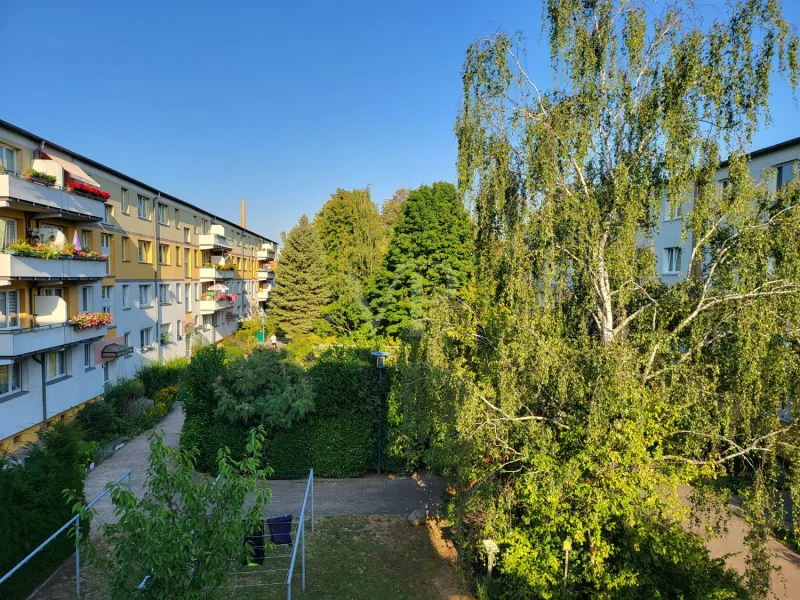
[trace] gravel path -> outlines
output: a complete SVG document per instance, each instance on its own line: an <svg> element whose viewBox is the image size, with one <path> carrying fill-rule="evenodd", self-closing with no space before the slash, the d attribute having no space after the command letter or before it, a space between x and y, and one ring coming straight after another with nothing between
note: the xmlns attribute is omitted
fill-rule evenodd
<svg viewBox="0 0 800 600"><path fill-rule="evenodd" d="M104 491L108 483L117 479L128 470L132 469L132 488L138 497L143 496L143 486L149 463L149 447L146 432L129 441L119 450L89 473L85 485L85 499L90 502ZM160 429L164 431L166 443L170 446L177 447L184 420L184 416L180 403L176 403L173 409L154 429ZM110 495L109 493L94 506L96 514L92 521L92 534L97 533L103 524L115 520Z"/></svg>

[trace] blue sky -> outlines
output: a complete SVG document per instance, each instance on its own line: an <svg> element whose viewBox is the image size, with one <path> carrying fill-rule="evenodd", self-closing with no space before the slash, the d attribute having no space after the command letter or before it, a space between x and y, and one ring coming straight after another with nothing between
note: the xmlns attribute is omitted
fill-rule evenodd
<svg viewBox="0 0 800 600"><path fill-rule="evenodd" d="M440 180L454 181L456 150L453 127L461 99L460 71L466 48L474 39L499 29L526 31L532 75L549 84L546 46L540 43L540 4L533 0L413 0L393 3L376 1L206 2L151 1L111 2L45 0L9 3L1 10L0 33L6 58L4 76L15 80L0 96L0 118L238 222L238 198L247 198L248 227L275 239L304 213L311 217L337 188L371 187L374 200L379 204L397 189ZM757 135L756 148L799 135L796 104L782 85L773 101L775 124ZM800 10L786 2L787 15L797 23Z"/></svg>

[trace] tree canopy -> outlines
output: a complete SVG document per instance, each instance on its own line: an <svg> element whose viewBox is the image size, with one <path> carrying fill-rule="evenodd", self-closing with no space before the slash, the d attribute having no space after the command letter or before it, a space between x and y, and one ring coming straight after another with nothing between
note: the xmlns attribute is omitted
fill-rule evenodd
<svg viewBox="0 0 800 600"><path fill-rule="evenodd" d="M281 276L272 298L271 310L280 325L290 336L312 332L316 321L322 317L329 298L329 288L324 251L315 229L304 214L298 224L284 238L284 246L280 260Z"/></svg>
<svg viewBox="0 0 800 600"><path fill-rule="evenodd" d="M384 332L396 336L409 328L418 327L430 306L440 294L457 294L471 279L473 272L473 227L472 222L453 184L439 181L431 186L424 185L410 193L404 202L385 256L382 269L377 278L372 303Z"/></svg>
<svg viewBox="0 0 800 600"><path fill-rule="evenodd" d="M457 122L459 187L477 220L475 289L447 310L436 310L416 359L425 373L424 389L450 418L435 436L459 481L458 524L466 561L484 560L481 539L494 538L500 546L500 576L492 584L503 597L674 597L735 597L742 592L735 580L714 571L697 539L682 532L681 522L711 505L722 514L735 476L750 526L746 592L753 597L765 597L770 573L765 545L769 528L787 517L779 486L787 486L798 506L800 486L795 475L782 469L782 459L800 460L795 430L781 425L778 412L797 388L800 309L800 188L795 181L778 190L751 176L743 149L768 111L769 86L776 71L796 86L798 40L773 0L734 0L727 14L711 22L690 4L611 0L545 0L542 15L557 78L548 89L526 71L521 37L498 33L471 45L463 68L464 103ZM405 206L387 260L389 299L383 317L392 332L419 315L415 299L424 270L402 244L416 223L435 221L413 192ZM684 203L683 234L692 247L683 281L667 287L659 277L652 248L665 201L671 210ZM731 153L727 186L715 179L724 152ZM681 485L691 485L693 501L685 508L678 494Z"/></svg>

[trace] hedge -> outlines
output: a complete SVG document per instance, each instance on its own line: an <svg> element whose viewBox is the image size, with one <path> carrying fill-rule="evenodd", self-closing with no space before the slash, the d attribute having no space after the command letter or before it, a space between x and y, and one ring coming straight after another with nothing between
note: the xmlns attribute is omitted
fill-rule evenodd
<svg viewBox="0 0 800 600"><path fill-rule="evenodd" d="M64 490L75 490L83 500L83 487L86 474L84 462L86 444L80 441L80 431L73 426L58 424L44 436L44 445L32 446L26 466L7 464L0 468L0 551L0 574L4 574L63 525L74 515L63 494ZM74 540L65 532L48 545L45 549L2 585L1 595L4 600L14 600L26 598L32 590L50 575L74 550Z"/></svg>
<svg viewBox="0 0 800 600"><path fill-rule="evenodd" d="M247 431L240 425L232 424L204 415L192 415L186 417L180 437L179 445L182 450L196 448L199 452L196 468L201 471L216 475L218 450L224 446L229 447L233 458L238 460L244 457Z"/></svg>

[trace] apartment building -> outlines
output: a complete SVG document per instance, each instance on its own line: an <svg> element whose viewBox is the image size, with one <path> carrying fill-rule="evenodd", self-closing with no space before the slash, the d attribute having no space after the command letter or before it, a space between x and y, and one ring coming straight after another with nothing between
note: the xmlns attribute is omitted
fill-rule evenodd
<svg viewBox="0 0 800 600"><path fill-rule="evenodd" d="M101 396L105 382L134 374L141 361L188 356L195 341L215 343L236 330L239 322L265 309L274 285L277 243L261 235L10 124L0 120L0 451L13 451L34 440L43 424L70 419L87 403Z"/></svg>

